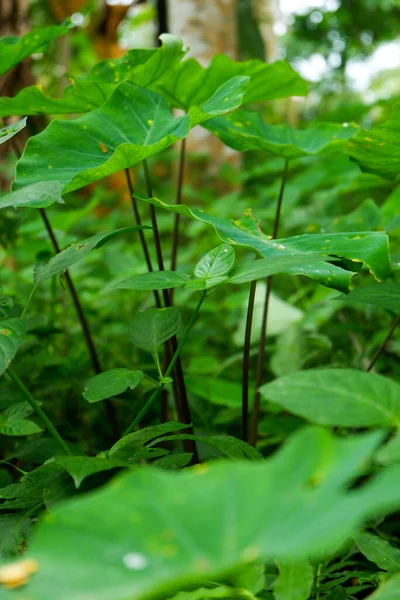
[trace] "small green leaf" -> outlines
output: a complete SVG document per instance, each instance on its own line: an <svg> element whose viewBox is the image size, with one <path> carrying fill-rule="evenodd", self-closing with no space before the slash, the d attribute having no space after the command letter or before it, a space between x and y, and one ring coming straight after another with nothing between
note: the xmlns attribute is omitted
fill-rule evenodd
<svg viewBox="0 0 400 600"><path fill-rule="evenodd" d="M349 369L321 369L302 371L290 374L262 386L260 392L263 398L278 405L292 413L320 425L351 427L394 427L400 425L400 387L398 383L380 375Z"/></svg>
<svg viewBox="0 0 400 600"><path fill-rule="evenodd" d="M313 585L313 568L307 561L295 563L287 563L283 562L278 564L279 571L279 575L274 585L274 592L275 600L307 600L310 596Z"/></svg>
<svg viewBox="0 0 400 600"><path fill-rule="evenodd" d="M55 457L55 463L63 468L70 474L74 481L75 487L79 488L83 480L93 474L127 466L126 461L117 460L105 458L82 456L59 456Z"/></svg>
<svg viewBox="0 0 400 600"><path fill-rule="evenodd" d="M359 532L354 536L354 540L360 551L368 560L377 564L380 569L393 573L400 572L400 550L394 547L387 541L375 535L363 532Z"/></svg>
<svg viewBox="0 0 400 600"><path fill-rule="evenodd" d="M364 304L378 306L392 311L400 315L400 282L391 282L389 283L381 283L358 288L351 291L351 293L344 298L340 297L340 300L344 300L346 303L355 304Z"/></svg>
<svg viewBox="0 0 400 600"><path fill-rule="evenodd" d="M134 316L130 323L128 331L131 342L136 346L151 353L153 356L157 355L158 347L175 335L179 329L181 321L180 313L176 308L172 307L162 308L163 309L156 308L143 311L138 311Z"/></svg>
<svg viewBox="0 0 400 600"><path fill-rule="evenodd" d="M26 117L17 122L6 126L0 129L0 144L1 144L7 141L15 135L20 131L26 126Z"/></svg>
<svg viewBox="0 0 400 600"><path fill-rule="evenodd" d="M32 54L41 50L49 44L53 40L68 33L72 25L61 26L52 26L31 32L21 37L12 36L4 37L0 40L0 75L5 73L24 59Z"/></svg>
<svg viewBox="0 0 400 600"><path fill-rule="evenodd" d="M0 376L4 373L9 366L12 360L15 356L22 342L26 332L25 324L23 320L16 318L9 319L0 321Z"/></svg>
<svg viewBox="0 0 400 600"><path fill-rule="evenodd" d="M121 281L113 283L106 287L106 291L117 289L149 290L160 290L181 287L190 281L190 277L183 273L171 271L154 271L146 273L135 275Z"/></svg>
<svg viewBox="0 0 400 600"><path fill-rule="evenodd" d="M101 233L71 245L67 248L56 255L46 263L39 268L36 280L39 283L43 282L53 276L62 274L74 264L88 255L91 250L99 248L110 240L124 233L132 232L144 229L150 229L146 226L132 226L113 231Z"/></svg>
<svg viewBox="0 0 400 600"><path fill-rule="evenodd" d="M264 150L283 157L291 159L309 155L315 155L342 149L349 138L357 132L358 128L354 126L344 126L332 123L318 123L312 127L302 130L295 130L286 125L269 125L263 121L259 113L240 110L232 114L221 117L216 117L209 120L203 126L214 133L227 145L241 152L251 150Z"/></svg>
<svg viewBox="0 0 400 600"><path fill-rule="evenodd" d="M133 390L142 380L145 374L141 371L135 371L124 368L117 368L106 371L95 376L88 380L83 395L86 400L91 403L97 402L120 394L126 391L128 387Z"/></svg>
<svg viewBox="0 0 400 600"><path fill-rule="evenodd" d="M55 203L64 203L61 194L61 187L60 183L56 181L46 182L36 183L1 197L0 198L0 210L8 207L19 208L25 207L30 208L46 208Z"/></svg>
<svg viewBox="0 0 400 600"><path fill-rule="evenodd" d="M197 264L194 270L195 276L203 281L206 289L217 285L227 279L227 275L234 265L235 259L235 253L234 249L231 245L221 244L206 254Z"/></svg>

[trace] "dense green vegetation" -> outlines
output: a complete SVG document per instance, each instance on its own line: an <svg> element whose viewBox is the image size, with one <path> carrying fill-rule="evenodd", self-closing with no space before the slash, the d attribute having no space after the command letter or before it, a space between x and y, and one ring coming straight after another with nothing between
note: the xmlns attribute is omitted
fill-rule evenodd
<svg viewBox="0 0 400 600"><path fill-rule="evenodd" d="M256 59L239 63L219 54L206 68L185 55L180 39L164 34L160 48L128 51L121 59L101 61L56 97L32 85L13 97L0 97L0 143L9 143L8 172L13 174L11 191L0 196L0 599L21 600L118 600L240 598L274 600L390 600L400 597L400 436L399 338L400 286L398 279L400 243L399 197L400 111L388 100L376 124L364 105L358 122L343 123L337 106L325 120L321 110L295 130L273 109L272 101L307 95L307 85L285 60L267 64ZM0 75L70 31L68 23L0 41ZM204 172L202 160L185 152L185 140L195 126L201 126L240 154L216 174Z"/></svg>

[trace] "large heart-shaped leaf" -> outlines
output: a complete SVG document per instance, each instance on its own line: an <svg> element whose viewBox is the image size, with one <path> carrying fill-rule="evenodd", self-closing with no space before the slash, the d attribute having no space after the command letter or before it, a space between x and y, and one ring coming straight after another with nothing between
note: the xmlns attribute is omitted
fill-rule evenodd
<svg viewBox="0 0 400 600"><path fill-rule="evenodd" d="M391 282L389 283L385 283L366 286L355 289L344 299L346 303L365 304L377 306L388 309L400 315L400 282Z"/></svg>
<svg viewBox="0 0 400 600"><path fill-rule="evenodd" d="M336 440L324 429L306 428L295 434L277 454L265 461L231 463L226 460L175 474L146 467L123 475L102 489L55 507L48 518L43 519L30 546L27 556L38 562L39 570L23 589L3 594L16 600L66 600L72 598L90 600L119 600L169 597L179 590L192 589L210 581L229 584L231 576L239 567L258 561L296 562L330 553L351 536L366 518L400 507L400 467L388 467L376 479L349 491L349 484L360 474L383 435L376 433Z"/></svg>
<svg viewBox="0 0 400 600"><path fill-rule="evenodd" d="M40 135L31 137L17 166L15 188L26 186L38 181L57 180L62 183L63 193L77 189L113 173L133 165L160 151L188 135L190 129L212 115L227 112L239 106L248 82L248 78L238 77L230 80L220 88L200 106L193 106L186 115L174 119L167 103L160 95L128 82L123 83L117 87L108 101L101 107L73 121L54 120Z"/></svg>
<svg viewBox="0 0 400 600"><path fill-rule="evenodd" d="M400 176L399 163L400 165L400 104L396 104L388 120L370 130L360 130L348 143L346 151L359 165L362 170L379 175L384 178L391 179L398 179Z"/></svg>
<svg viewBox="0 0 400 600"><path fill-rule="evenodd" d="M132 319L129 326L129 336L132 343L138 347L149 352L155 357L159 346L175 335L180 327L181 320L179 311L174 307L167 307L165 308L155 308L137 312Z"/></svg>
<svg viewBox="0 0 400 600"><path fill-rule="evenodd" d="M374 232L319 234L307 234L276 240L272 240L261 232L258 221L248 212L242 220L234 221L212 216L199 209L191 208L184 205L170 205L156 198L146 200L159 207L211 225L223 242L233 245L245 246L254 250L264 258L269 258L309 254L311 262L313 255L325 254L349 259L355 262L363 262L379 281L386 278L391 274L391 265L387 235L382 232ZM325 262L313 262L312 266L308 267L304 266L288 272L296 272L314 279L323 285L347 292L350 279L355 274Z"/></svg>
<svg viewBox="0 0 400 600"><path fill-rule="evenodd" d="M51 41L69 32L71 25L53 26L31 32L21 37L16 37L12 36L4 37L0 40L0 75L6 72L25 58L47 46Z"/></svg>
<svg viewBox="0 0 400 600"><path fill-rule="evenodd" d="M0 129L0 144L6 142L20 131L26 126L26 117L17 122L9 125L7 125Z"/></svg>
<svg viewBox="0 0 400 600"><path fill-rule="evenodd" d="M302 130L296 130L286 125L269 125L263 121L260 115L254 112L238 111L233 115L228 115L224 117L215 117L203 125L215 134L227 145L239 151L258 150L264 150L290 159L308 155L314 155L341 149L347 142L349 138L355 134L358 128L352 125L341 125L330 123L317 123L312 127Z"/></svg>
<svg viewBox="0 0 400 600"><path fill-rule="evenodd" d="M280 406L290 412L317 424L334 426L355 427L396 427L400 425L400 386L395 382L381 375L349 369L321 369L315 370L301 371L287 375L261 387L260 392L263 398Z"/></svg>
<svg viewBox="0 0 400 600"><path fill-rule="evenodd" d="M4 196L0 197L0 210L2 209L11 207L16 208L21 208L25 207L30 208L46 208L55 203L64 203L61 194L61 184L57 181L52 181L48 182L44 181L20 189Z"/></svg>
<svg viewBox="0 0 400 600"><path fill-rule="evenodd" d="M25 324L23 320L16 318L9 319L0 321L0 376L4 373L9 366L12 360L16 354L23 340L26 330Z"/></svg>
<svg viewBox="0 0 400 600"><path fill-rule="evenodd" d="M57 254L46 263L40 267L36 274L36 283L40 283L45 281L55 275L59 275L63 273L74 264L87 256L89 252L100 247L112 239L124 233L136 231L143 229L151 229L146 226L132 226L109 232L103 232L91 237L71 245L69 247Z"/></svg>

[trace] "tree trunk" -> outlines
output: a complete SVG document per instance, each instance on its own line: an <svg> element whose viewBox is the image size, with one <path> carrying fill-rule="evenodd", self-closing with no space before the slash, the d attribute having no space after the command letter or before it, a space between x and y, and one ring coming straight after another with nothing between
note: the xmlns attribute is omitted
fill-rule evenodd
<svg viewBox="0 0 400 600"><path fill-rule="evenodd" d="M276 33L274 31L274 25L280 20L280 11L279 0L254 0L254 12L264 44L265 50L265 60L268 62L272 62L278 59L278 41Z"/></svg>

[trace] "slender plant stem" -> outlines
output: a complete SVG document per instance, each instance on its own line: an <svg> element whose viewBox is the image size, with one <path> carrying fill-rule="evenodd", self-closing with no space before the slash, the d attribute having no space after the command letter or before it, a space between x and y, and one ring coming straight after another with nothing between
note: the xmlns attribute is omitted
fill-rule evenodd
<svg viewBox="0 0 400 600"><path fill-rule="evenodd" d="M9 367L6 372L21 392L27 401L31 406L44 425L47 430L58 443L65 454L72 455L71 451L66 443L60 435L55 427L38 403L33 397L19 378Z"/></svg>
<svg viewBox="0 0 400 600"><path fill-rule="evenodd" d="M205 298L205 293L203 292L197 305L185 329L175 352L165 372L164 379L170 376L179 357L181 351L186 341L196 319ZM166 384L162 381L158 388L154 392L128 428L125 432L124 436L132 432L136 426L147 412L153 403L158 397L164 388Z"/></svg>
<svg viewBox="0 0 400 600"><path fill-rule="evenodd" d="M266 289L264 303L258 354L257 359L256 372L255 393L252 417L250 437L250 442L254 447L256 444L259 418L260 408L260 398L259 387L261 386L264 372L265 352L269 306L272 284L272 277L268 276L266 282ZM278 200L276 208L272 236L273 240L277 237L279 228L282 205L288 170L288 160L286 157L285 161Z"/></svg>
<svg viewBox="0 0 400 600"><path fill-rule="evenodd" d="M183 138L181 142L180 149L180 155L178 171L176 199L175 204L179 206L182 202L182 190L184 177L185 161L186 139L187 138ZM171 262L171 269L173 272L176 268L178 250L179 244L179 234L180 216L177 212L174 217L174 224L172 241Z"/></svg>
<svg viewBox="0 0 400 600"><path fill-rule="evenodd" d="M400 315L398 315L392 325L386 337L374 355L369 364L366 370L370 372L374 366L376 362L385 349L387 344L390 340L400 322Z"/></svg>
<svg viewBox="0 0 400 600"><path fill-rule="evenodd" d="M250 287L247 311L243 354L242 369L242 437L243 441L248 441L248 425L249 403L249 375L250 361L251 335L254 309L256 288L257 282L252 280Z"/></svg>
<svg viewBox="0 0 400 600"><path fill-rule="evenodd" d="M88 350L93 368L96 374L102 373L102 368L100 362L86 318L76 289L73 281L68 271L66 271L64 276L73 302ZM120 438L120 432L114 408L110 400L106 400L105 404L106 414L112 429L113 434L116 438ZM52 243L55 252L58 254L61 250L47 215L44 209L39 209L42 219L49 237Z"/></svg>

